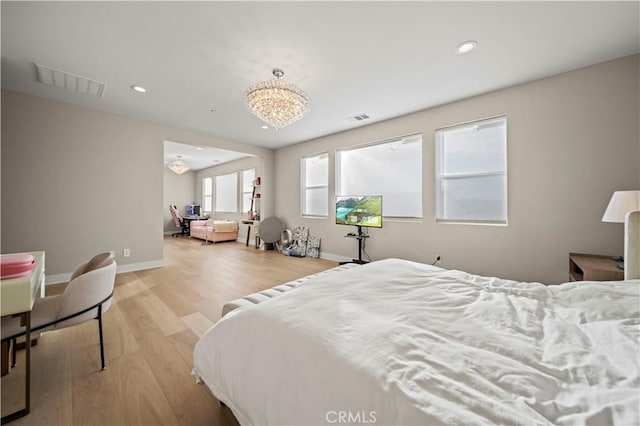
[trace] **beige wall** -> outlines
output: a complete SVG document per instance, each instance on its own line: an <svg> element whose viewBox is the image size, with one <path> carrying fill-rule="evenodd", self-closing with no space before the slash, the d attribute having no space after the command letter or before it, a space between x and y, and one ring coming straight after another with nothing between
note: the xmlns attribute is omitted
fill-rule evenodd
<svg viewBox="0 0 640 426"><path fill-rule="evenodd" d="M568 251L622 255L623 245L623 225L600 222L613 190L635 189L639 188L640 150L639 123L639 60L637 55L468 99L285 148L276 151L276 215L284 219L289 228L302 224L310 227L310 234L322 237L322 255L352 257L358 256L356 241L342 237L350 229L335 224L333 212L335 149L415 133L423 134L423 188L424 218L420 221L385 221L383 229L371 229L366 249L373 259L397 257L430 263L436 255L442 255L442 266L474 273L523 280L557 283L567 280ZM503 114L508 116L508 205L509 222L508 227L436 224L434 201L434 131L441 127ZM300 156L329 151L330 218L325 219L302 218L300 214Z"/></svg>
<svg viewBox="0 0 640 426"><path fill-rule="evenodd" d="M372 230L366 249L374 259L394 256L430 262L437 253L443 256L443 266L510 278L554 282L565 281L568 251L618 254L622 252L623 225L602 223L600 218L613 191L640 187L639 67L638 55L533 82L278 150L274 156L273 151L180 129L93 110L10 91L2 90L1 223L0 245L3 253L46 249L48 275L69 274L75 265L98 251L116 250L119 265L137 269L162 263L162 237L166 222L164 193L163 140L244 151L263 159L263 218L274 214L286 220L288 226L310 225L311 234L322 237L322 253L351 258L357 254L355 242L342 237L347 228L333 224L334 219L308 219L300 217L299 156L328 150L332 172L336 148L418 132L423 133L424 219L419 222L386 222L382 230ZM438 127L501 114L508 115L509 207L509 227L501 227L436 224L434 219L433 134ZM131 258L121 258L123 247L132 249ZM330 198L334 196L333 171L330 175ZM131 212L147 212L142 216Z"/></svg>
<svg viewBox="0 0 640 426"><path fill-rule="evenodd" d="M164 167L163 213L164 233L169 234L181 231L176 226L169 209L169 204L175 204L181 215L186 215L185 206L194 202L199 203L199 198L196 197L196 172L188 171L180 175L173 172L166 167Z"/></svg>
<svg viewBox="0 0 640 426"><path fill-rule="evenodd" d="M161 264L163 255L162 242L166 209L163 192L163 140L206 146L213 146L248 153L265 158L265 182L273 182L273 150L219 139L207 135L71 105L2 89L1 228L2 253L39 250L46 250L48 277L69 274L76 264L101 251L115 250L120 270L140 269ZM131 258L121 257L123 248L131 248Z"/></svg>

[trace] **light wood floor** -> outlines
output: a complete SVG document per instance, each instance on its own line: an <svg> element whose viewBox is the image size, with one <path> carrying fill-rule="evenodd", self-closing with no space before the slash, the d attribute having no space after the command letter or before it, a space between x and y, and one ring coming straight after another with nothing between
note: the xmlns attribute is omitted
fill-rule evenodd
<svg viewBox="0 0 640 426"><path fill-rule="evenodd" d="M100 371L97 320L66 329L44 333L32 351L31 414L10 424L16 425L237 425L236 420L226 407L222 407L205 386L197 385L191 374L193 348L199 336L220 318L221 308L227 301L335 266L334 262L318 259L288 257L272 251L262 251L233 242L204 246L201 240L167 237L164 241L164 268L117 275L114 302L104 317L105 347L108 369ZM20 351L16 369L2 379L2 415L6 414L22 403L24 375L24 351ZM48 294L60 292L64 286L47 286Z"/></svg>

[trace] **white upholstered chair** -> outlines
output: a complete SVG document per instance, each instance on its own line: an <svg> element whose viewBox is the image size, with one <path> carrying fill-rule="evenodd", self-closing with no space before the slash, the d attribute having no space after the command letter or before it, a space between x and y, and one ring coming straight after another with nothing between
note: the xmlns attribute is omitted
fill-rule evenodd
<svg viewBox="0 0 640 426"><path fill-rule="evenodd" d="M31 314L31 332L61 329L90 320L98 319L101 362L102 369L105 368L103 335L102 328L102 315L109 309L114 290L114 285L117 265L111 253L102 253L76 267L67 286L62 294L36 299ZM2 318L2 341L13 341L12 362L15 366L15 355L16 339L25 334L25 328L20 322L20 318Z"/></svg>

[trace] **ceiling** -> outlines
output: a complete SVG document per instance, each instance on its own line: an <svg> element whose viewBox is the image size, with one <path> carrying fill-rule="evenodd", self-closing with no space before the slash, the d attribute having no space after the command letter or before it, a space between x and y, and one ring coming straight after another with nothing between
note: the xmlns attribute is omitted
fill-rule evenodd
<svg viewBox="0 0 640 426"><path fill-rule="evenodd" d="M205 133L225 139L273 149L581 67L640 52L639 2L213 2L1 2L2 87L70 103ZM246 110L243 92L253 83L271 78L271 70L277 66L285 71L285 78L309 94L311 109L301 120L283 129L261 129L262 122ZM106 83L102 98L46 85L37 81L34 62ZM478 41L477 49L465 55L456 54L453 49L467 39ZM371 119L355 123L346 118L365 113ZM144 86L148 93L140 94L130 89L131 84Z"/></svg>
<svg viewBox="0 0 640 426"><path fill-rule="evenodd" d="M249 154L218 148L205 146L197 146L169 141L164 141L164 164L168 165L178 159L177 157L180 156L182 161L190 167L190 170L194 171L236 160L250 156Z"/></svg>

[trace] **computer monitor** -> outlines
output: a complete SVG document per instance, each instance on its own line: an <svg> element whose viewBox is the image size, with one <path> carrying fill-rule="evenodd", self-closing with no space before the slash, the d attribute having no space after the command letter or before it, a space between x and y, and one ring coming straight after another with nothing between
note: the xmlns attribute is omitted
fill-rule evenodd
<svg viewBox="0 0 640 426"><path fill-rule="evenodd" d="M200 205L195 204L191 204L186 206L186 211L188 216L200 216L200 214L201 210Z"/></svg>

